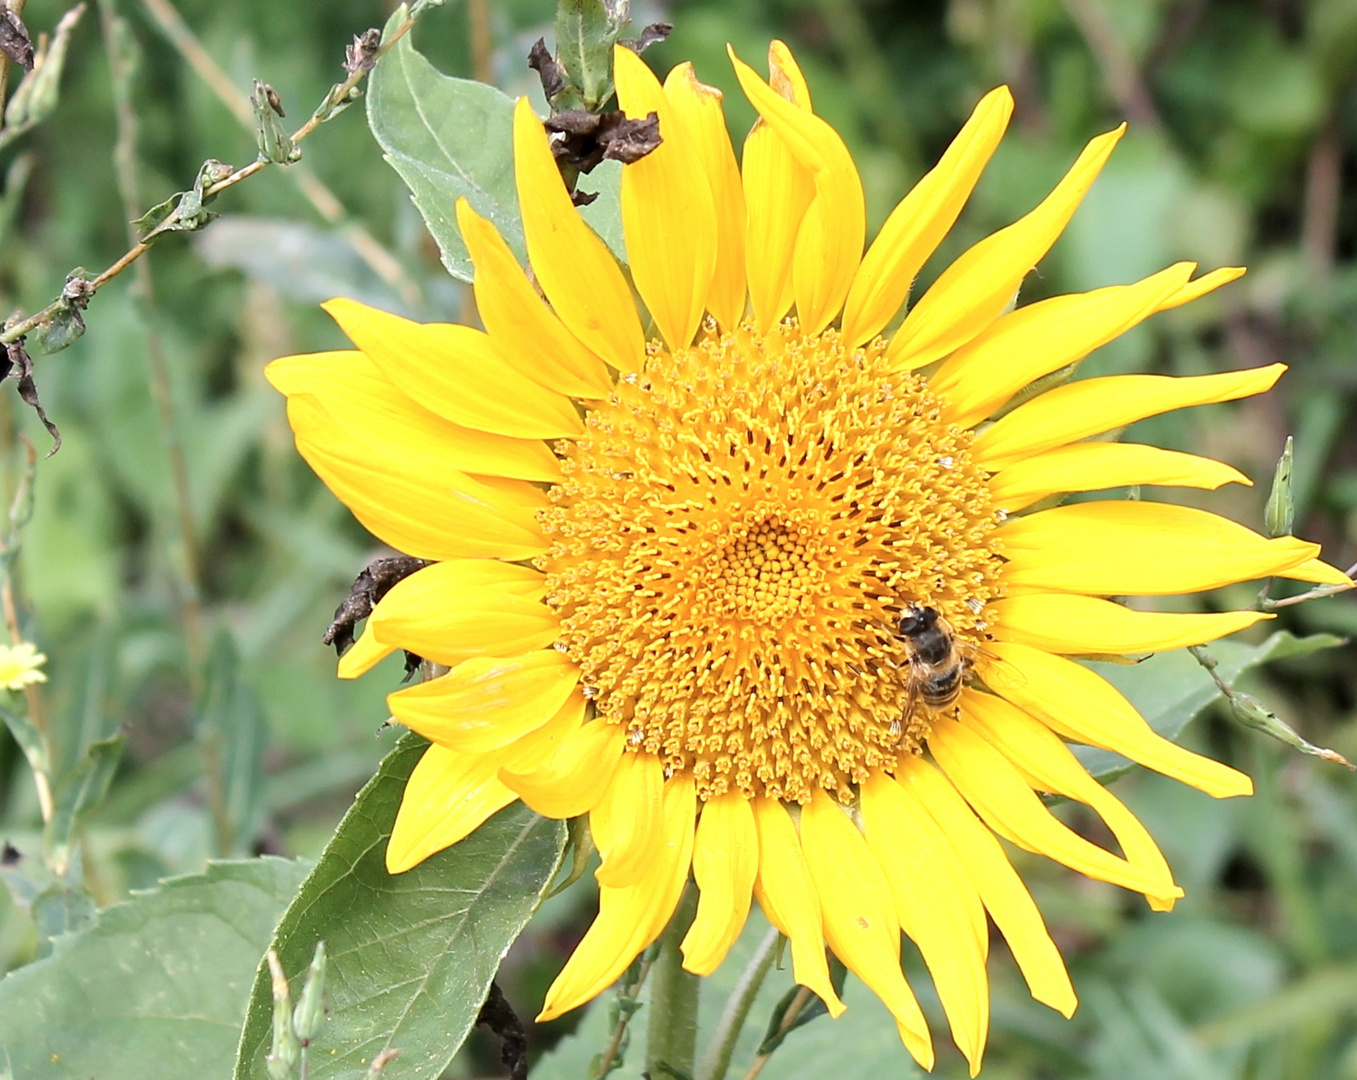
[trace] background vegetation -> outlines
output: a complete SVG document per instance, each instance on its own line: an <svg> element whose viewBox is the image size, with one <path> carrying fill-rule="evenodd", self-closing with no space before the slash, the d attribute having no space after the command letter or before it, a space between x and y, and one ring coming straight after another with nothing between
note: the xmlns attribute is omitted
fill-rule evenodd
<svg viewBox="0 0 1357 1080"><path fill-rule="evenodd" d="M50 659L37 703L68 771L101 739L126 738L106 795L80 817L71 848L99 908L223 855L314 856L393 739L373 736L400 671L394 660L358 683L340 683L320 636L351 579L378 549L294 455L280 400L260 375L270 358L345 344L316 302L341 293L421 318L464 318L468 291L448 277L404 188L354 108L309 139L301 165L271 169L217 199L221 219L192 237L170 237L93 301L86 336L63 353L36 358L36 384L65 444L36 467L34 512L11 572L23 630ZM1006 81L1019 102L1011 130L955 232L922 279L979 236L1023 214L1050 188L1087 138L1128 118L1132 129L1024 298L1132 281L1179 259L1251 267L1243 281L1142 327L1094 356L1083 371L1197 373L1286 361L1292 371L1266 398L1145 421L1139 438L1228 460L1257 483L1199 500L1256 528L1284 436L1296 435L1296 534L1323 542L1328 561L1347 567L1357 552L1357 6L1346 0L680 0L635 4L635 22L673 21L674 36L646 56L660 71L685 58L726 93L733 132L753 121L725 60L725 42L756 63L774 35L789 41L808 74L818 110L844 134L863 172L872 226L937 157L983 91ZM1357 1078L1357 784L1339 767L1298 756L1208 711L1185 738L1256 776L1257 798L1221 804L1155 776L1131 775L1116 787L1158 837L1188 894L1172 916L1152 916L1122 893L1029 859L1022 867L1072 967L1083 1005L1072 1024L1030 1002L1004 949L992 961L997 1008L986 1078ZM252 127L237 116L253 77L268 80L298 119L337 81L350 35L385 21L393 6L375 1L106 0L86 12L72 39L59 107L43 124L0 149L0 309L33 312L50 301L73 266L103 269L127 248L127 220L189 183L207 157L244 165L256 155ZM491 80L511 94L535 92L523 58L553 16L548 0L450 0L415 29L415 44L442 70ZM1311 740L1357 758L1357 668L1350 645L1276 663L1252 677L1254 691ZM527 1015L591 915L587 886L548 904L510 956L503 985ZM47 953L51 935L88 917L71 898L42 907L17 871L0 897L0 972ZM38 798L18 744L0 730L0 836L26 855L42 848ZM21 433L44 453L51 440L7 384L0 398L0 444L7 498L24 475ZM1357 601L1348 596L1284 607L1279 623L1297 634L1357 632ZM597 1038L564 1043L544 1075L578 1076L605 1036L596 1013ZM903 1048L840 1048L840 1061L909 1073ZM29 0L23 18L34 32L51 30L66 8L62 0ZM498 1070L494 1046L473 1042L453 1070L466 1075ZM1252 605L1253 588L1183 600L1184 609ZM965 1064L948 1048L938 1073L962 1077ZM535 1053L563 1031L533 1031Z"/></svg>

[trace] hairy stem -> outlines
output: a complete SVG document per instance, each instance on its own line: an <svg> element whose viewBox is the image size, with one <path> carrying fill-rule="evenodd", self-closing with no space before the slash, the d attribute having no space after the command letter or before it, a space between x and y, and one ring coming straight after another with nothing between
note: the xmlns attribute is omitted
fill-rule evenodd
<svg viewBox="0 0 1357 1080"><path fill-rule="evenodd" d="M692 1076L696 1049L697 1015L700 978L683 970L680 943L691 925L697 905L697 889L689 882L672 919L660 938L660 947L653 971L647 1039L647 1070L652 1080L661 1080L665 1076Z"/></svg>
<svg viewBox="0 0 1357 1080"><path fill-rule="evenodd" d="M752 1005L773 963L781 936L778 930L771 928L761 942L729 995L711 1042L697 1073L697 1080L724 1080L737 1043Z"/></svg>

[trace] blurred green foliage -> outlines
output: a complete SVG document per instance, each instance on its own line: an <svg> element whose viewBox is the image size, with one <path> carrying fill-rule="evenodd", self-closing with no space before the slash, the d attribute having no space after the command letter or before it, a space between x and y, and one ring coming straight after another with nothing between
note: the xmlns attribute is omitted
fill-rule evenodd
<svg viewBox="0 0 1357 1080"><path fill-rule="evenodd" d="M78 820L72 857L100 907L173 873L199 872L210 855L315 855L391 740L372 738L401 672L395 659L357 683L340 683L319 637L350 580L378 548L295 457L282 408L260 371L276 355L345 346L315 303L339 293L427 319L469 317L467 291L448 277L405 189L354 108L306 141L303 167L273 167L216 200L221 218L199 234L165 237L146 260L154 293L146 303L131 272L101 291L85 315L90 331L67 351L36 359L37 386L66 443L36 468L36 508L14 570L19 621L50 659L40 701L62 775L119 732L126 744L107 796ZM923 284L974 239L1028 211L1058 178L1087 138L1128 118L1132 128L1063 238L1024 289L1024 299L1130 281L1180 259L1251 267L1243 281L1141 327L1094 355L1083 371L1195 373L1286 361L1292 372L1265 398L1144 421L1131 437L1218 457L1244 470L1258 486L1210 494L1153 493L1200 503L1261 529L1268 485L1287 434L1295 435L1296 529L1344 567L1357 557L1357 8L1351 0L683 0L636 3L634 22L673 21L673 37L646 55L658 70L690 58L702 79L723 88L736 138L753 121L725 58L726 43L758 65L771 37L787 39L807 71L818 111L843 133L862 171L873 226L936 158L985 89L1006 81L1018 100L1012 128L955 231L922 275ZM1258 796L1223 804L1153 775L1131 775L1116 788L1158 837L1188 894L1172 916L1150 916L1120 892L1026 857L1021 867L1071 964L1083 1004L1073 1024L1030 1002L1002 948L992 964L997 1003L986 1078L1357 1080L1357 789L1348 774L1240 732L1218 718L1189 730L1188 740L1254 774ZM126 249L128 208L114 180L118 123L103 15L119 56L130 61L138 212L191 184L204 159L248 164L256 143L164 28L166 0L108 0L87 12L72 40L58 106L45 122L0 150L0 307L32 313L54 298L71 268L103 269ZM176 8L242 102L255 77L275 86L293 124L338 80L350 35L384 22L395 5L364 0L180 0ZM415 30L415 43L442 72L489 77L508 94L538 93L523 58L553 15L548 0L450 1ZM1357 758L1357 667L1351 647L1284 661L1251 678L1253 690L1309 740ZM588 917L587 888L551 902L506 961L509 998L529 1013ZM17 743L0 733L0 833L30 862L42 847L38 798ZM45 453L47 435L6 384L0 399L0 456L7 499L22 474L21 431ZM50 947L30 913L0 892L0 970L25 964ZM1279 625L1301 633L1357 631L1357 602L1350 596L1282 608ZM23 17L33 32L50 31L66 8L60 0L29 0ZM1253 588L1174 601L1183 609L1251 606ZM495 1048L473 1041L463 1071L494 1069ZM908 1076L904 1050L862 1059ZM947 1050L938 1074L964 1076L960 1055ZM1096 820L1071 811L1070 820L1105 843ZM488 41L474 34L476 10L488 15ZM87 916L64 904L53 927ZM797 1032L780 1052L795 1065Z"/></svg>

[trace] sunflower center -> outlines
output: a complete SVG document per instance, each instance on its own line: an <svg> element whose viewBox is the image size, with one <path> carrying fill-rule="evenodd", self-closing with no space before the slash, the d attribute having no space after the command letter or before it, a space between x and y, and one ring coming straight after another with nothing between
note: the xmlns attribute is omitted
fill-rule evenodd
<svg viewBox="0 0 1357 1080"><path fill-rule="evenodd" d="M542 520L553 547L540 561L562 628L559 644L578 665L601 718L627 728L629 746L660 755L670 771L689 770L704 799L731 790L804 802L820 787L847 801L855 784L922 745L931 717L909 688L917 664L896 628L906 604L930 605L940 613L964 650L985 640L984 606L998 594L999 559L985 473L969 460L970 433L945 423L922 377L890 370L880 342L848 351L833 330L807 337L791 319L762 336L748 326L723 336L710 327L693 347L672 354L653 345L642 374L624 376L611 399L588 413L585 436L560 445L564 475Z"/></svg>

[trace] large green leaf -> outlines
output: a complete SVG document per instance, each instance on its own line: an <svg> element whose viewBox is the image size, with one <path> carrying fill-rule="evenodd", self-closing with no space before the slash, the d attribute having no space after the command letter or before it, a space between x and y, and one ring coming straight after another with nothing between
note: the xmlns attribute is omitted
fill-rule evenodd
<svg viewBox="0 0 1357 1080"><path fill-rule="evenodd" d="M428 744L408 734L383 761L376 775L361 792L279 925L275 944L285 970L294 983L310 962L317 940L325 940L329 957L327 980L328 1020L313 1043L310 1080L364 1076L371 1058L386 1049L404 1051L385 1073L397 1080L439 1077L474 1023L502 957L526 924L557 868L564 841L564 825L537 816L518 803L500 812L464 841L398 876L386 873L384 851L408 777ZM271 1033L272 1003L267 969L259 965L235 1072L237 1080L263 1080Z"/></svg>
<svg viewBox="0 0 1357 1080"><path fill-rule="evenodd" d="M439 248L444 265L454 277L471 282L473 269L456 225L455 201L464 195L478 213L490 219L522 262L525 251L513 176L512 133L513 100L492 86L441 74L415 49L408 34L380 59L369 79L367 110L369 124L388 162L401 175ZM386 36L407 17L404 5L387 21Z"/></svg>
<svg viewBox="0 0 1357 1080"><path fill-rule="evenodd" d="M1174 740L1193 717L1222 696L1219 689L1194 657L1184 649L1157 654L1137 665L1096 663L1089 665L1115 686L1133 703L1157 733ZM1219 662L1217 672L1229 685L1253 668L1273 660L1302 656L1342 644L1342 639L1326 634L1312 635L1302 639L1282 630L1256 645L1226 639L1208 646ZM1077 755L1094 776L1107 781L1130 770L1134 765L1121 755L1083 746L1074 748Z"/></svg>
<svg viewBox="0 0 1357 1080"><path fill-rule="evenodd" d="M272 928L309 868L304 864L273 858L210 864L205 874L167 880L157 888L103 911L88 929L56 939L51 955L0 979L0 1059L9 1075L34 1080L95 1076L102 1080L172 1080L226 1077L258 958L268 944Z"/></svg>

